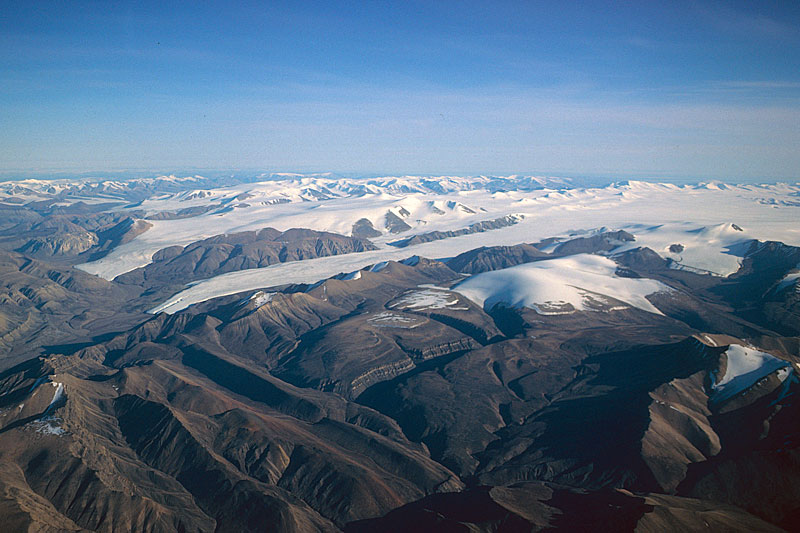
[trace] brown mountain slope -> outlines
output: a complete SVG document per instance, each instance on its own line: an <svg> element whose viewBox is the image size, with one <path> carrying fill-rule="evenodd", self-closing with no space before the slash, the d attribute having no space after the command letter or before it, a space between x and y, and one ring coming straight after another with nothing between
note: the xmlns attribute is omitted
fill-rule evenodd
<svg viewBox="0 0 800 533"><path fill-rule="evenodd" d="M635 495L625 490L588 492L540 482L526 482L504 487L477 486L459 494L437 494L395 510L381 518L350 523L345 529L346 533L355 533L376 531L393 532L418 531L473 532L604 531L627 531L648 532L709 530L714 531L753 531L776 532L783 530L732 506L719 506L688 498L655 494Z"/></svg>
<svg viewBox="0 0 800 533"><path fill-rule="evenodd" d="M109 531L125 528L164 531L180 529L238 531L260 530L268 523L282 531L334 530L335 525L379 514L438 490L457 489L462 485L446 470L429 459L423 449L402 437L393 422L375 412L322 393L308 393L285 384L231 356L192 345L183 346L180 359L142 361L118 371L93 361L92 350L44 359L6 373L0 383L4 404L0 432L3 464L17 465L25 474L23 489L42 496L62 515L87 529Z"/></svg>
<svg viewBox="0 0 800 533"><path fill-rule="evenodd" d="M0 251L0 350L8 356L0 360L0 368L6 368L21 359L37 353L38 348L45 345L88 341L97 335L130 327L143 319L142 309L120 307L120 302L130 301L138 294L138 290L117 285L75 269L41 262L17 253Z"/></svg>
<svg viewBox="0 0 800 533"><path fill-rule="evenodd" d="M131 284L149 287L187 282L211 277L228 272L263 267L278 263L332 255L359 252L377 249L370 241L331 233L300 229L291 229L281 233L271 227L256 231L250 231L217 236L195 242L184 247L174 246L160 250L153 257L153 262L117 277L116 281L123 284Z"/></svg>
<svg viewBox="0 0 800 533"><path fill-rule="evenodd" d="M310 285L266 289L227 296L173 315L156 315L112 338L40 357L0 373L0 506L21 526L162 531L337 530L583 530L602 523L616 530L702 529L759 530L793 526L800 472L796 459L800 439L796 339L777 336L768 322L750 322L744 308L758 306L756 277L744 275L726 280L673 270L642 248L619 258L619 276L653 276L675 289L650 298L664 315L621 306L561 314L540 314L529 308L482 307L448 288L463 278L443 263L420 258L386 263ZM719 394L719 379L738 365L728 346L750 344L769 350L767 372L739 376L735 393ZM82 278L60 279L57 270L29 271L63 289L78 290ZM755 295L736 301L736 284ZM10 272L30 268L10 257ZM763 278L782 276L783 267Z"/></svg>

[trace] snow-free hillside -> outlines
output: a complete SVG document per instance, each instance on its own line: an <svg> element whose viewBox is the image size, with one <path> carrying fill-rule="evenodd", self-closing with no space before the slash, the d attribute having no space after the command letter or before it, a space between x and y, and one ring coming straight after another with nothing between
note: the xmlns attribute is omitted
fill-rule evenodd
<svg viewBox="0 0 800 533"><path fill-rule="evenodd" d="M615 274L618 267L614 261L605 257L587 254L580 254L574 256L528 263L504 269L473 275L452 289L489 310L499 303L511 307L529 307L541 314L563 314L580 311L614 310L630 306L661 315L659 310L646 299L646 295L671 290L658 281L620 277Z"/></svg>

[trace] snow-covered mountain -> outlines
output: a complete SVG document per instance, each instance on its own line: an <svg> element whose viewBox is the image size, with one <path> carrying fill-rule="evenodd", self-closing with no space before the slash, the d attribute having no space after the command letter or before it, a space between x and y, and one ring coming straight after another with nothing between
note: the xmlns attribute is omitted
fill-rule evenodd
<svg viewBox="0 0 800 533"><path fill-rule="evenodd" d="M259 529L265 524L291 531L437 531L445 521L463 529L585 529L585 509L597 524L622 518L626 529L777 531L794 527L800 490L798 415L800 308L799 185L660 184L635 181L586 188L558 179L513 176L348 178L332 175L274 174L243 180L231 177L0 184L0 217L0 443L5 467L0 468L0 504L15 521L10 529L201 531Z"/></svg>
<svg viewBox="0 0 800 533"><path fill-rule="evenodd" d="M636 239L618 248L617 253L645 245L672 262L674 268L725 276L735 272L741 264L742 246L754 238L800 244L800 235L795 224L797 207L790 203L800 195L799 184L747 185L700 184L682 185L629 181L598 188L574 188L564 179L529 177L390 177L357 179L329 176L269 175L256 182L215 188L190 188L178 192L154 194L143 201L117 209L147 220L150 229L114 249L108 255L78 267L108 279L148 264L157 251L172 246L185 246L212 236L273 227L281 231L297 227L368 238L380 249L357 257L340 256L311 261L300 269L290 263L258 270L233 273L189 289L210 297L257 286L270 286L284 279L308 283L340 272L357 270L366 264L411 256L450 257L480 246L531 243L550 238L551 242L540 249L550 252L563 240L599 233L609 228L629 231ZM488 231L469 231L469 227L492 227L492 221L513 220Z"/></svg>
<svg viewBox="0 0 800 533"><path fill-rule="evenodd" d="M156 195L171 195L184 192L177 197L182 200L204 197L202 189L215 189L247 184L260 183L267 189L272 189L278 197L316 200L339 196L353 196L382 193L399 194L432 192L443 193L465 190L484 189L492 191L513 190L534 190L544 186L555 187L569 186L571 180L563 178L524 176L480 176L470 177L448 176L414 176L366 178L345 178L332 173L308 174L284 173L268 173L253 175L226 175L207 177L199 175L185 176L166 175L150 177L125 179L105 179L95 178L25 179L0 182L0 203L21 204L29 202L121 201L134 202ZM231 198L223 192L222 198Z"/></svg>

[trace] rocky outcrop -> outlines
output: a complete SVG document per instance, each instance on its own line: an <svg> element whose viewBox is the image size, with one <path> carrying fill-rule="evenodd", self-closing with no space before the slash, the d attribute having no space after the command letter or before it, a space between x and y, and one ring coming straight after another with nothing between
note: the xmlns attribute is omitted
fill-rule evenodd
<svg viewBox="0 0 800 533"><path fill-rule="evenodd" d="M120 302L131 302L138 294L138 290L131 290L78 270L33 259L18 253L0 251L0 350L7 358L0 361L0 368L7 366L13 361L26 355L34 355L41 346L83 342L108 331L132 326L143 319L143 308L138 308L132 303L125 307L120 306Z"/></svg>
<svg viewBox="0 0 800 533"><path fill-rule="evenodd" d="M475 274L509 267L549 257L549 255L530 244L521 244L512 246L505 246L483 247L465 252L447 261L447 265L455 271L471 274Z"/></svg>
<svg viewBox="0 0 800 533"><path fill-rule="evenodd" d="M385 218L385 227L389 232L394 234L403 232L412 228L405 221L392 211L387 211Z"/></svg>
<svg viewBox="0 0 800 533"><path fill-rule="evenodd" d="M114 213L82 213L56 214L36 219L35 223L21 221L5 231L0 231L0 247L13 250L40 259L71 264L100 258L117 246L131 240L149 229L151 224L135 217L140 213L132 211L128 214Z"/></svg>
<svg viewBox="0 0 800 533"><path fill-rule="evenodd" d="M371 221L365 218L361 218L353 224L351 232L352 237L356 238L367 239L377 237L381 235L381 232L375 229Z"/></svg>
<svg viewBox="0 0 800 533"><path fill-rule="evenodd" d="M173 246L160 250L154 254L152 263L121 275L115 279L118 283L153 287L208 278L228 272L264 267L272 264L332 255L360 252L377 249L369 240L304 229L291 229L282 233L270 227L260 230L215 236L183 247Z"/></svg>
<svg viewBox="0 0 800 533"><path fill-rule="evenodd" d="M552 255L559 256L563 256L584 253L590 253L607 252L612 250L627 242L633 242L636 238L631 234L624 231L614 231L610 232L605 232L586 237L580 237L568 240L555 247Z"/></svg>
<svg viewBox="0 0 800 533"><path fill-rule="evenodd" d="M99 240L96 234L84 231L80 231L75 233L59 233L38 237L34 237L18 249L19 252L32 255L52 256L67 255L75 256L87 251L98 244Z"/></svg>
<svg viewBox="0 0 800 533"><path fill-rule="evenodd" d="M173 211L161 211L147 215L145 219L152 220L175 220L194 217L210 212L223 207L221 204L210 204L206 205L183 208Z"/></svg>
<svg viewBox="0 0 800 533"><path fill-rule="evenodd" d="M459 272L475 274L509 267L538 260L584 253L600 253L609 252L628 242L634 241L634 236L624 231L615 231L599 233L588 237L579 237L567 240L558 244L556 239L549 239L536 244L522 244L511 246L482 247L462 253L447 262L448 266ZM545 253L541 248L555 245L551 253ZM665 265L664 259L660 259L660 264Z"/></svg>
<svg viewBox="0 0 800 533"><path fill-rule="evenodd" d="M461 236L470 234L483 232L510 226L518 223L523 219L523 215L506 215L506 216L491 220L483 221L472 224L466 228L458 230L444 231L437 231L420 234L398 241L393 242L388 244L401 248L432 241Z"/></svg>

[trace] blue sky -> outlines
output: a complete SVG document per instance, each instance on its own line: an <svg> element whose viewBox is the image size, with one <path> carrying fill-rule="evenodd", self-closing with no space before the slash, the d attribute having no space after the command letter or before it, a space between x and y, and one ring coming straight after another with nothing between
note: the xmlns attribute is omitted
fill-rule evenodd
<svg viewBox="0 0 800 533"><path fill-rule="evenodd" d="M4 2L0 22L0 171L238 169L391 173L539 173L567 175L755 180L798 179L800 166L800 2L370 2L215 3L158 3Z"/></svg>

